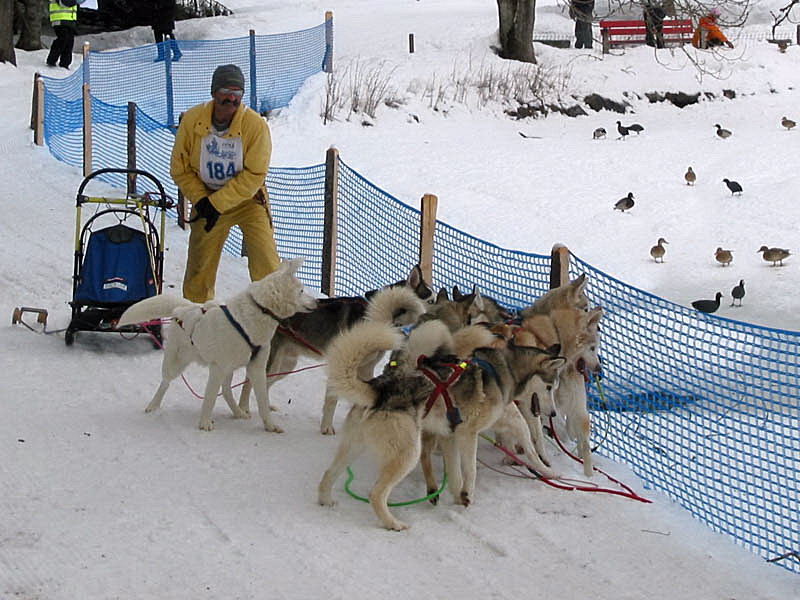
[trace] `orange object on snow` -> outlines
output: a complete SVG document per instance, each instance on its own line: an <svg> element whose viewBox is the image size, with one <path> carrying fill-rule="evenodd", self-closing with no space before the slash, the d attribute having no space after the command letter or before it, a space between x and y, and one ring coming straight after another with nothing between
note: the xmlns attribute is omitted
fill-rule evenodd
<svg viewBox="0 0 800 600"><path fill-rule="evenodd" d="M713 13L701 18L692 38L692 45L697 48L705 48L725 44L732 48L731 43L716 24L716 18Z"/></svg>

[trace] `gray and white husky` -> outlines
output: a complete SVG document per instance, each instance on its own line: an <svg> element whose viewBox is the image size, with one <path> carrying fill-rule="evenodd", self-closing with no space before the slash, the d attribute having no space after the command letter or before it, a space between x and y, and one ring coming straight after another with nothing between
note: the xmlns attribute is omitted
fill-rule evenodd
<svg viewBox="0 0 800 600"><path fill-rule="evenodd" d="M236 404L231 389L232 375L237 368L246 367L248 377L255 387L260 416L267 431L283 432L272 420L266 394L266 366L270 353L270 344L279 323L297 313L312 310L316 305L316 300L305 292L302 284L294 275L302 263L302 259L294 259L282 263L277 270L258 281L251 283L246 290L232 297L224 305L211 301L201 305L176 296L160 295L140 301L127 309L119 320L118 327L170 317L174 320L168 329L162 365L162 382L145 410L149 412L159 408L171 381L180 375L191 362L207 365L209 371L199 423L199 429L209 431L213 429L212 412L220 387L227 403L236 418L249 418L249 412L243 411Z"/></svg>
<svg viewBox="0 0 800 600"><path fill-rule="evenodd" d="M402 351L406 343L397 329L384 323L368 322L357 324L334 340L328 353L328 384L333 391L353 405L346 419L342 438L334 460L323 476L318 489L320 505L333 505L332 486L348 465L364 452L369 452L379 463L379 477L369 495L373 510L387 529L400 530L409 527L391 514L387 502L392 489L413 469L420 457L423 430L442 438L450 489L457 503L468 505L474 493L478 434L494 425L503 415L517 393L523 391L541 369L560 369L564 360L537 348L524 348L511 345L504 349L480 348L474 350L475 361L467 363L461 376L448 390L463 422L452 428L441 399L435 401L426 416L426 403L437 386L414 367L423 347L435 353L425 364L441 381L449 377L454 359L435 350L453 348L457 345L446 326L437 320L414 329L408 340L405 361L396 367L391 366L376 378L370 372L376 356L388 351ZM553 477L554 473L540 461L532 447L528 436L527 458L544 477ZM426 342L418 345L418 337L425 335Z"/></svg>

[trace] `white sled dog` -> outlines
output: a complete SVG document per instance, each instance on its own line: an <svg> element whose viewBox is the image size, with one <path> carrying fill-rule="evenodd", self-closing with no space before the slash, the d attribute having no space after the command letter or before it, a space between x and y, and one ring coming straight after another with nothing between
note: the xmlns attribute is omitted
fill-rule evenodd
<svg viewBox="0 0 800 600"><path fill-rule="evenodd" d="M266 394L266 365L270 352L270 342L280 322L296 313L312 310L317 301L305 292L302 283L294 276L303 259L294 259L282 263L278 270L249 285L245 291L234 296L225 305L210 301L202 305L174 296L160 295L136 303L124 312L118 324L123 326L172 316L173 322L168 331L162 367L162 382L145 410L150 412L158 408L172 380L179 376L190 363L197 362L208 366L209 371L199 423L199 429L209 431L213 429L212 412L220 387L227 403L236 418L249 418L249 412L242 411L236 403L231 390L231 382L235 369L246 366L247 376L254 385L260 416L267 431L279 433L283 430L272 421Z"/></svg>

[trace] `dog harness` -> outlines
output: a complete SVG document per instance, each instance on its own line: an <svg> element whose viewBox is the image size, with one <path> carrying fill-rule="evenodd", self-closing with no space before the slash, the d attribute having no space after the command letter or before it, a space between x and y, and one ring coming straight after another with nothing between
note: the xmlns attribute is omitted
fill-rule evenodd
<svg viewBox="0 0 800 600"><path fill-rule="evenodd" d="M251 362L260 350L262 346L254 344L247 333L242 326L232 315L225 304L219 306L225 316L231 324L242 337L251 349ZM262 313L268 316L277 322L279 326L285 327L285 319L282 319L276 315L269 309L263 306L256 301L252 294L248 294L251 301L260 309Z"/></svg>
<svg viewBox="0 0 800 600"><path fill-rule="evenodd" d="M250 360L252 361L260 350L262 346L253 344L253 343L241 324L236 321L230 312L226 305L220 305L221 310L231 324L242 337L251 349L251 356Z"/></svg>
<svg viewBox="0 0 800 600"><path fill-rule="evenodd" d="M435 372L422 365L427 356L420 355L417 362L417 369L425 375L435 386L426 403L423 418L425 418L440 395L441 395L444 401L446 409L446 415L452 432L462 421L458 407L454 406L448 390L451 385L457 382L467 367L469 363L464 361L457 363L443 363L439 366L448 367L451 369L450 377L442 381Z"/></svg>

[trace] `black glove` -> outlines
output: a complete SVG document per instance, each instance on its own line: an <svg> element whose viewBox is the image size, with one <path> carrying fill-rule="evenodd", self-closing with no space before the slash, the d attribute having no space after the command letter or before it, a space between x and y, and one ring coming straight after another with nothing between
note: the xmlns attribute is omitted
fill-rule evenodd
<svg viewBox="0 0 800 600"><path fill-rule="evenodd" d="M204 228L206 232L210 232L215 225L220 215L220 214L211 203L207 197L202 197L194 206L196 213L196 216L188 221L191 223L198 220L201 218L206 218L206 223Z"/></svg>

